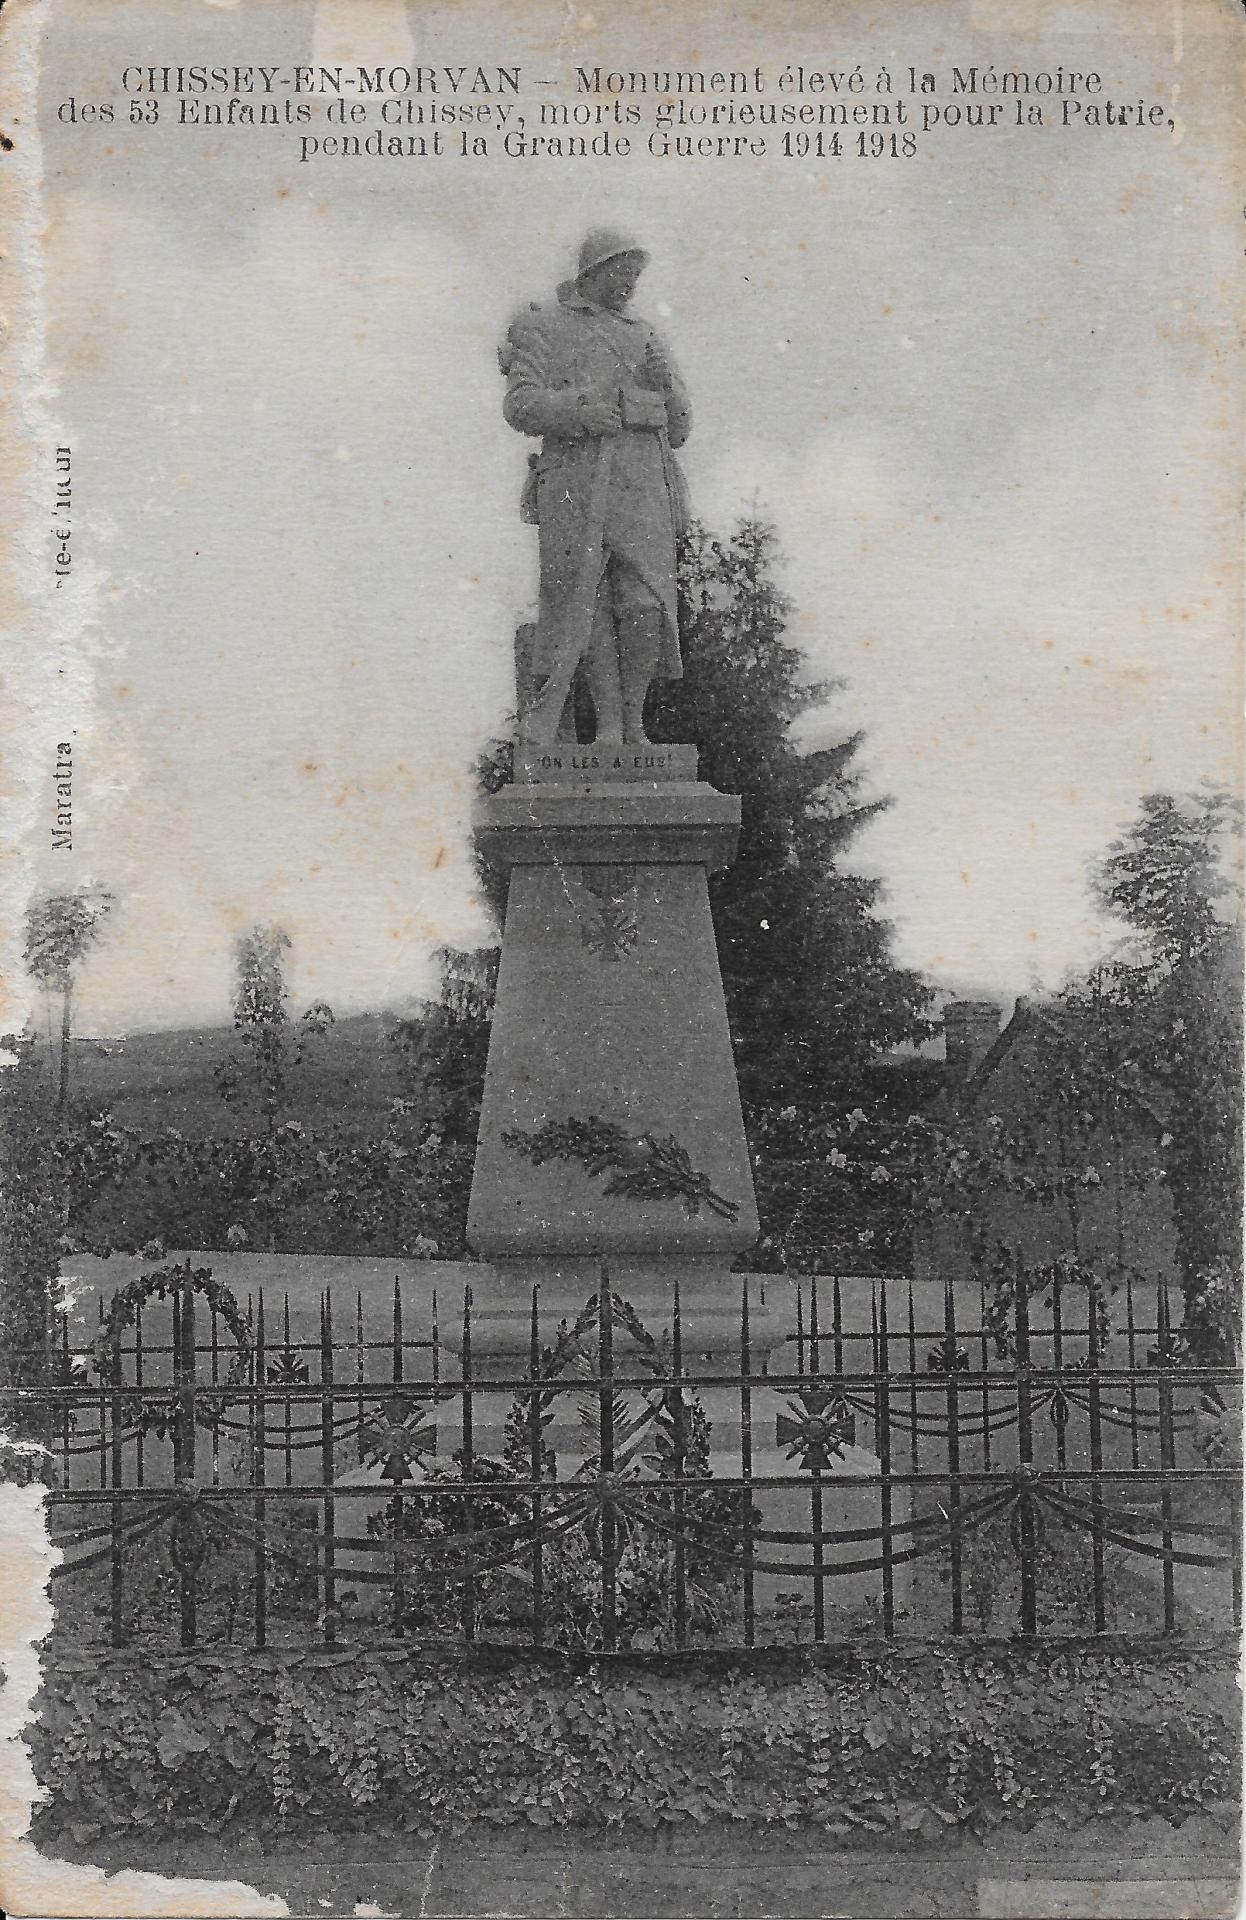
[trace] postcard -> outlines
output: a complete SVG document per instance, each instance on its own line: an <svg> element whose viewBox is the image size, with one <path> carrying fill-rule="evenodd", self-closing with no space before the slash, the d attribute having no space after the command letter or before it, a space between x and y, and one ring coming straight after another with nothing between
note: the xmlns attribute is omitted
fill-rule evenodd
<svg viewBox="0 0 1246 1920"><path fill-rule="evenodd" d="M6 514L0 1254L1 1902L14 1915L745 1915L1232 1913L1238 1900L1241 1554L1241 10L1229 0L689 0L679 8L533 0L7 0L0 12Z"/></svg>

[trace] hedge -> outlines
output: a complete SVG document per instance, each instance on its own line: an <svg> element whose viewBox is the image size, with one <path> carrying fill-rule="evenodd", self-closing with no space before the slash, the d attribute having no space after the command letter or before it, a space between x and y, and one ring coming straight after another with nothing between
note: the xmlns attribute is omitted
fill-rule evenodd
<svg viewBox="0 0 1246 1920"><path fill-rule="evenodd" d="M1103 1814L1162 1814L1173 1820L1228 1804L1238 1784L1238 1718L1233 1647L1169 1644L1129 1649L1109 1642L1032 1646L1002 1642L939 1648L788 1649L748 1656L543 1657L501 1649L454 1656L399 1648L127 1657L63 1649L45 1681L29 1743L48 1799L36 1817L36 1837L85 1843L101 1835L290 1835L318 1829L439 1835L477 1822L607 1832L728 1822L847 1835L903 1831L926 1838L964 1827L980 1833L1007 1821L1027 1827L1046 1814L1072 1826Z"/></svg>

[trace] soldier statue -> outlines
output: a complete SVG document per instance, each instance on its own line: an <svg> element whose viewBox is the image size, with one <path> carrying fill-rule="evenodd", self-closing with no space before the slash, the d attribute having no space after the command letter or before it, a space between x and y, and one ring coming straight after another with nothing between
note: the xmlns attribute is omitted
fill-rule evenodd
<svg viewBox="0 0 1246 1920"><path fill-rule="evenodd" d="M531 747L546 747L561 735L576 674L583 674L595 709L597 744L648 744L642 723L645 698L652 679L681 677L676 590L676 542L688 519L686 488L673 451L686 441L691 423L688 396L655 329L626 310L649 255L624 233L594 229L580 248L577 277L558 288L557 305L533 306L513 321L499 359L507 381L504 416L515 430L542 438L541 451L531 456L521 513L539 528L540 611L520 691L520 741Z"/></svg>

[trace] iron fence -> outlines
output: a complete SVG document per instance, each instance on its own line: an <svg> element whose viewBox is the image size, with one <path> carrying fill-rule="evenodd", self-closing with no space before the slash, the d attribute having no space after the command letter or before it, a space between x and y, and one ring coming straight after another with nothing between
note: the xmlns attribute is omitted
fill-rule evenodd
<svg viewBox="0 0 1246 1920"><path fill-rule="evenodd" d="M114 1294L90 1346L74 1345L64 1320L48 1383L17 1396L40 1423L56 1469L49 1500L59 1618L66 1631L124 1646L156 1641L261 1647L316 1638L334 1646L371 1638L612 1650L834 1641L868 1630L934 1640L972 1632L1141 1634L1240 1624L1240 1474L1235 1462L1238 1375L1180 1359L1163 1285L1144 1325L1131 1282L1122 1287L1123 1324L1109 1333L1096 1301L1053 1294L1041 1325L1021 1284L1005 1318L982 1297L971 1326L958 1321L955 1289L813 1280L795 1287L787 1330L756 1335L757 1276L741 1279L737 1346L728 1360L688 1354L678 1291L656 1331L613 1288L607 1271L577 1317L547 1326L534 1290L525 1358L473 1357L479 1320L469 1288L448 1330L433 1295L416 1330L397 1280L390 1325L376 1338L357 1296L347 1329L328 1291L307 1337L261 1295L243 1305L187 1262Z"/></svg>

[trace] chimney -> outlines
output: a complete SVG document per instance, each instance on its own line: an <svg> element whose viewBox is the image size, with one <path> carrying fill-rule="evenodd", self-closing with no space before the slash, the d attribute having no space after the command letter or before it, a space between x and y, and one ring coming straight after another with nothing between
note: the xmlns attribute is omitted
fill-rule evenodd
<svg viewBox="0 0 1246 1920"><path fill-rule="evenodd" d="M952 1077L959 1082L967 1081L979 1067L999 1035L1002 1009L997 1003L980 1000L959 1000L948 1003L943 1012L946 1058Z"/></svg>

